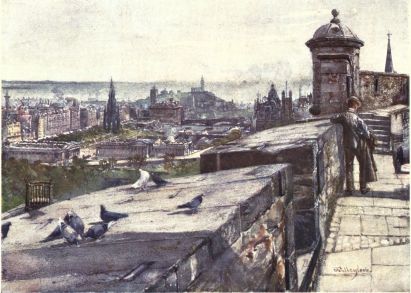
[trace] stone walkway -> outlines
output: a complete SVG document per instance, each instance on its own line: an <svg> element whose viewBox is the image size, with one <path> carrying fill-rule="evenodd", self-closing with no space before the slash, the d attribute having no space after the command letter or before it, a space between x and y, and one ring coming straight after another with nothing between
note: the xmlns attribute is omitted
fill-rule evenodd
<svg viewBox="0 0 411 293"><path fill-rule="evenodd" d="M379 181L369 185L372 190L365 196L358 194L348 197L339 198L330 226L330 233L326 242L325 255L318 284L318 291L409 291L410 287L409 280L409 244L410 240L409 233L409 174L394 174L391 156L383 155L375 156L379 170ZM358 178L358 173L354 175Z"/></svg>

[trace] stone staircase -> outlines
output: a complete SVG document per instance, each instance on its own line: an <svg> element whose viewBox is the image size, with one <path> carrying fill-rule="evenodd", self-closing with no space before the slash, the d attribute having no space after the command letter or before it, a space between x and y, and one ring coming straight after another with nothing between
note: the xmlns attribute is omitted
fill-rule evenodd
<svg viewBox="0 0 411 293"><path fill-rule="evenodd" d="M368 126L370 130L374 133L378 140L378 145L374 153L383 154L391 154L391 144L390 146L391 140L391 121L389 116L382 116L371 113L359 113L359 115L365 122Z"/></svg>

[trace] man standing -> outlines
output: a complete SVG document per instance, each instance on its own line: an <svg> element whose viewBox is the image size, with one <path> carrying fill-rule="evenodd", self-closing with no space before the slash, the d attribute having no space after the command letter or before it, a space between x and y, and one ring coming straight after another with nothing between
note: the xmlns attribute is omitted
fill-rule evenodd
<svg viewBox="0 0 411 293"><path fill-rule="evenodd" d="M357 109L361 107L361 102L356 96L351 96L347 101L348 110L331 118L331 123L340 123L343 127L343 139L345 159L346 185L346 195L352 195L354 190L353 168L354 158L356 157L359 163L360 173L360 190L362 194L366 194L370 190L367 186L367 183L377 181L376 166L373 156L373 152L376 142L374 135L369 131L367 126L363 120L356 115Z"/></svg>

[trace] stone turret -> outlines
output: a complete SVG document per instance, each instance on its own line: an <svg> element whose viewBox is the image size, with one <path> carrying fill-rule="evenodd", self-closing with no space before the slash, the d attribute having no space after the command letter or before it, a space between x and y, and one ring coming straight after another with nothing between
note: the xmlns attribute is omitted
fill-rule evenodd
<svg viewBox="0 0 411 293"><path fill-rule="evenodd" d="M314 115L338 113L344 111L347 98L352 95L359 95L359 59L360 49L364 44L350 28L342 23L338 17L339 13L335 8L332 12L333 17L330 22L318 28L311 39L305 43L311 49L313 64L313 105L309 112Z"/></svg>

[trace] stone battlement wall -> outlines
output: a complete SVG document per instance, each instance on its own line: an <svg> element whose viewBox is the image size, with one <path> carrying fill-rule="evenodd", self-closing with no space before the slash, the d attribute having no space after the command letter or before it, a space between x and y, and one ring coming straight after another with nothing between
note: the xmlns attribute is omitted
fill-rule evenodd
<svg viewBox="0 0 411 293"><path fill-rule="evenodd" d="M243 168L172 179L165 187L157 188L150 182L147 191L137 192L126 185L88 194L50 205L33 212L12 217L8 219L12 224L7 238L2 241L2 292L39 291L43 292L72 291L133 291L208 291L212 290L227 291L283 291L287 288L296 289L296 266L292 247L287 244L294 244L294 231L290 222L293 218L292 169L287 163ZM99 219L99 204L105 204L108 210L126 212L130 216L120 220L98 241L82 241L79 247L69 245L60 239L45 243L39 243L56 227L56 220L72 208L82 218L87 228ZM198 194L204 194L202 203L197 213L175 208L180 204L188 201Z"/></svg>
<svg viewBox="0 0 411 293"><path fill-rule="evenodd" d="M338 194L342 192L344 180L344 163L342 140L342 126L334 125L327 119L285 126L262 131L243 139L227 145L217 147L201 155L201 173L214 172L220 170L234 169L263 164L290 163L293 170L293 203L295 210L295 217L291 223L295 229L295 249L297 255L312 253L316 247L320 248L319 241L325 239L328 224ZM299 279L299 285L303 285L304 273ZM311 278L309 277L304 280L309 283Z"/></svg>

